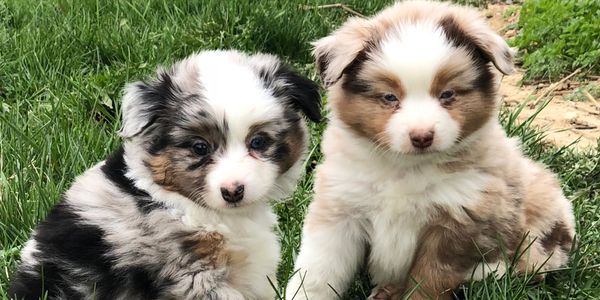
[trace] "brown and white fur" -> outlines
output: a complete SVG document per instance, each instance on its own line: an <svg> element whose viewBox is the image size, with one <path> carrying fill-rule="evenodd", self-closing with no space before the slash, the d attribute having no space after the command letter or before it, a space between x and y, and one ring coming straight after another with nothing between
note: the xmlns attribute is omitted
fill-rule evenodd
<svg viewBox="0 0 600 300"><path fill-rule="evenodd" d="M322 79L328 90L330 121L322 142L324 160L317 170L314 199L305 219L300 252L296 262L296 273L287 286L287 299L333 299L344 293L366 254L369 273L376 288L372 297L377 299L398 298L419 284L411 299L447 299L462 282L483 277L492 272L501 276L513 257L518 257L517 268L521 273L555 268L566 263L574 234L574 219L570 202L563 196L557 177L541 165L523 156L517 141L506 136L497 119L499 100L497 96L499 77L494 67L505 75L513 71L512 52L503 39L490 29L475 10L436 2L405 2L396 4L370 19L352 18L331 35L316 42L314 53Z"/></svg>
<svg viewBox="0 0 600 300"><path fill-rule="evenodd" d="M279 243L274 231L276 219L269 202L286 197L294 188L302 171L307 150L308 133L302 114L316 122L320 117L318 85L294 71L274 56L263 54L248 55L235 51L205 51L193 55L158 73L153 80L128 84L123 102L123 147L78 177L64 197L38 226L21 254L21 264L13 277L9 295L18 299L38 299L44 294L50 299L273 299L275 295L271 282L276 282L275 274L279 258Z"/></svg>

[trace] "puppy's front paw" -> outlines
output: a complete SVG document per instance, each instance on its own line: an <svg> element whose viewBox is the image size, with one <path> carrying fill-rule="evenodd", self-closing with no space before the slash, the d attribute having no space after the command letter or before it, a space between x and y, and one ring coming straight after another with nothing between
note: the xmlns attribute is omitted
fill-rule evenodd
<svg viewBox="0 0 600 300"><path fill-rule="evenodd" d="M208 293L204 299L204 297L201 299L214 300L243 300L245 299L243 295L238 291L228 286L223 286Z"/></svg>
<svg viewBox="0 0 600 300"><path fill-rule="evenodd" d="M213 267L222 266L227 262L228 258L227 252L225 250L225 239L223 235L214 231L208 232L198 232L188 237L184 240L182 245L185 250L193 254L196 259L207 260Z"/></svg>
<svg viewBox="0 0 600 300"><path fill-rule="evenodd" d="M401 299L402 291L402 290L398 285L392 284L387 284L387 285L375 287L372 292L368 299L371 300L397 300Z"/></svg>

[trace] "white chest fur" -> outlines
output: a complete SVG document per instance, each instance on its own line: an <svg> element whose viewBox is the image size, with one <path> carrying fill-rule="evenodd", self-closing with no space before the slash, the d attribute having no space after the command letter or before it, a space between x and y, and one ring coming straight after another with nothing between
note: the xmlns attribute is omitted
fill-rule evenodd
<svg viewBox="0 0 600 300"><path fill-rule="evenodd" d="M234 269L229 270L232 285L243 294L246 299L273 299L274 293L268 279L276 283L276 270L280 255L280 250L278 240L273 230L276 225L276 217L268 205L264 205L251 211L247 211L243 214L218 214L194 211L189 212L183 218L184 223L193 226L201 227L222 233L226 240L226 250L237 260Z"/></svg>
<svg viewBox="0 0 600 300"><path fill-rule="evenodd" d="M392 279L403 279L412 261L413 255L417 246L418 235L424 223L421 218L415 218L407 212L395 212L383 210L378 213L372 213L369 219L369 223L372 227L367 232L371 247L368 264L370 273L374 282L383 283Z"/></svg>
<svg viewBox="0 0 600 300"><path fill-rule="evenodd" d="M322 168L325 178L335 181L328 185L328 195L346 195L341 201L351 209L362 214L361 218L365 228L366 239L370 245L369 267L374 282L381 283L391 280L403 279L411 265L421 231L435 212L435 207L442 207L452 214L463 214L462 206L474 205L489 179L476 170L468 170L456 173L450 173L440 169L434 165L424 165L417 167L406 168L377 163L373 160L357 160L351 166L337 162L333 159L325 163Z"/></svg>

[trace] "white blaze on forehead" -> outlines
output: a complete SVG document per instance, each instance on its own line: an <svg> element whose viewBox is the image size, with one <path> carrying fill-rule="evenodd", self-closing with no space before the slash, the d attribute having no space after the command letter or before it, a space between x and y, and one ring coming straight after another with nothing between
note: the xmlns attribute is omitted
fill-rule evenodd
<svg viewBox="0 0 600 300"><path fill-rule="evenodd" d="M197 59L200 85L202 89L201 93L203 97L211 106L216 117L220 120L226 120L229 128L229 137L236 141L243 141L250 127L255 124L278 118L283 114L283 108L264 86L263 82L258 76L257 72L246 63L247 57L234 52L207 52L200 55Z"/></svg>
<svg viewBox="0 0 600 300"><path fill-rule="evenodd" d="M403 83L403 86L408 94L428 92L432 81L441 64L445 61L453 49L452 45L447 39L442 29L436 24L429 22L421 22L419 23L408 23L400 24L395 28L389 32L381 43L381 53L379 57L381 65L385 67L394 74L398 76Z"/></svg>
<svg viewBox="0 0 600 300"><path fill-rule="evenodd" d="M438 24L431 22L420 22L418 23L402 23L398 25L388 33L381 43L381 50L374 58L378 64L399 78L402 83L405 94L401 102L401 108L391 117L386 129L390 142L391 148L401 152L409 152L414 150L410 138L410 132L415 131L434 131L434 139L430 150L444 150L452 146L460 132L460 126L440 104L438 99L430 95L431 85L438 71L451 55L456 53L456 49L447 38L443 30Z"/></svg>

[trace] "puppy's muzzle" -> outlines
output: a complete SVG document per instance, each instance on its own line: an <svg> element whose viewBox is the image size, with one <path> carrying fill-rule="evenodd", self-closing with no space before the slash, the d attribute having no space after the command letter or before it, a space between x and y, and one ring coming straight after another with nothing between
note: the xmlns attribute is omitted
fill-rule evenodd
<svg viewBox="0 0 600 300"><path fill-rule="evenodd" d="M233 184L233 185L225 187L221 187L221 194L224 200L229 203L235 203L239 202L243 199L244 193L244 185L238 184Z"/></svg>
<svg viewBox="0 0 600 300"><path fill-rule="evenodd" d="M412 144L415 148L421 149L425 149L429 147L433 144L434 132L430 130L428 131L414 131L410 132L409 136Z"/></svg>

